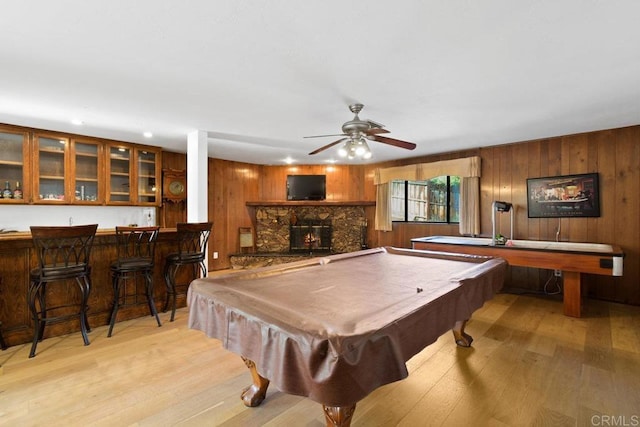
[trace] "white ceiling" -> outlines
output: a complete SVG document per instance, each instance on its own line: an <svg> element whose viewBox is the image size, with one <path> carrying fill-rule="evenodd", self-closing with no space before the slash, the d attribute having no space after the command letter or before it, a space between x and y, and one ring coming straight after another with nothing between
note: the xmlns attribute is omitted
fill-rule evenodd
<svg viewBox="0 0 640 427"><path fill-rule="evenodd" d="M261 164L281 164L288 155L298 164L318 164L336 158L336 147L310 157L307 153L338 138L302 139L307 135L340 133L342 123L354 118L347 105L358 101L366 106L360 116L386 125L387 136L417 143L414 152L371 142L374 162L574 133L640 124L640 2L636 0L546 0L538 1L488 0L304 1L176 0L23 0L3 3L0 16L0 122L82 134L164 147L169 151L186 152L187 134L198 129L209 132L209 157ZM85 121L81 127L69 123L73 117ZM153 138L143 138L143 131L153 131Z"/></svg>

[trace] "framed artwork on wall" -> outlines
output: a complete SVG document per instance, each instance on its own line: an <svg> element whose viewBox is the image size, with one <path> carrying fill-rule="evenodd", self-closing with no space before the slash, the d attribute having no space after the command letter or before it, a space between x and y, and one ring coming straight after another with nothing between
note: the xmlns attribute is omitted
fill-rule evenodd
<svg viewBox="0 0 640 427"><path fill-rule="evenodd" d="M600 217L599 190L599 177L597 173L557 176L527 179L528 218L551 218L574 217Z"/></svg>

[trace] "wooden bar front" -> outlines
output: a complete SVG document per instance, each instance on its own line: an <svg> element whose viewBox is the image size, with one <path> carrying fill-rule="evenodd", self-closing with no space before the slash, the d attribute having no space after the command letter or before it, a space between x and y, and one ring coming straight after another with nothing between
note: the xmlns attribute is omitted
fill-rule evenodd
<svg viewBox="0 0 640 427"><path fill-rule="evenodd" d="M37 266L37 258L33 248L33 243L29 231L0 235L0 319L5 340L9 346L30 342L33 336L33 321L27 305L27 294L29 283L29 270ZM117 256L114 230L98 230L91 254L92 271L91 275L92 285L89 302L89 321L91 328L109 323L113 300L113 292L111 279L110 264ZM165 282L162 272L166 255L176 250L174 243L175 229L169 228L160 230L156 248L154 276L154 297L157 308L162 309L166 294ZM149 309L143 294L135 304L122 307L117 316L118 321L149 315ZM76 319L49 325L45 330L45 338L80 331L79 323ZM55 304L68 297L74 299L77 285L70 283L67 291L53 284L51 288L49 304ZM190 268L180 272L179 283L186 283L192 280ZM185 306L185 297L178 299L178 307Z"/></svg>

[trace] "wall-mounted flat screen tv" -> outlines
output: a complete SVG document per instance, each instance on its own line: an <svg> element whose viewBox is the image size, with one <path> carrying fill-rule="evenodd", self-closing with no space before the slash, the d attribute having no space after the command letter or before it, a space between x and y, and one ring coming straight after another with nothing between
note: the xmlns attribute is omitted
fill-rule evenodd
<svg viewBox="0 0 640 427"><path fill-rule="evenodd" d="M287 200L326 200L326 175L287 175Z"/></svg>
<svg viewBox="0 0 640 427"><path fill-rule="evenodd" d="M589 173L587 174L569 175L527 179L528 213L528 218L551 218L574 217L600 217L599 192L599 178L597 173Z"/></svg>

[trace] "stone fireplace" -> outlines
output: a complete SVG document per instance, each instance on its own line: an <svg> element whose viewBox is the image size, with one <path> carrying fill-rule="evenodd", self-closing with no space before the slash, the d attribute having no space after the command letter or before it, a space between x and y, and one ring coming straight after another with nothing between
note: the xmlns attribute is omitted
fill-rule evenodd
<svg viewBox="0 0 640 427"><path fill-rule="evenodd" d="M285 263L314 256L320 256L328 254L353 252L367 247L367 221L365 213L365 206L372 206L375 202L344 202L303 201L299 202L250 202L246 205L255 208L255 244L256 252L251 254L236 254L231 257L232 268L248 268Z"/></svg>
<svg viewBox="0 0 640 427"><path fill-rule="evenodd" d="M366 232L366 219L363 206L344 206L304 205L302 206L257 206L256 211L256 251L264 253L290 253L290 226L295 226L309 224L331 224L331 241L324 245L333 253L342 253L351 252L362 249Z"/></svg>

